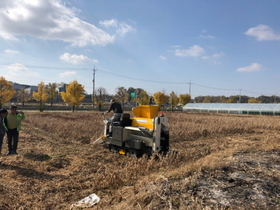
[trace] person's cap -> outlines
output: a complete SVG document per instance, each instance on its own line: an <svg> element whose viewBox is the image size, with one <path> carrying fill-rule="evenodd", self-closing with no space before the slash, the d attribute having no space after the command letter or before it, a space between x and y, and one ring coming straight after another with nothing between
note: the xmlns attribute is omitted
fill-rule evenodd
<svg viewBox="0 0 280 210"><path fill-rule="evenodd" d="M5 109L1 109L0 112L0 114L9 112Z"/></svg>
<svg viewBox="0 0 280 210"><path fill-rule="evenodd" d="M11 109L17 109L17 106L12 105L10 108Z"/></svg>

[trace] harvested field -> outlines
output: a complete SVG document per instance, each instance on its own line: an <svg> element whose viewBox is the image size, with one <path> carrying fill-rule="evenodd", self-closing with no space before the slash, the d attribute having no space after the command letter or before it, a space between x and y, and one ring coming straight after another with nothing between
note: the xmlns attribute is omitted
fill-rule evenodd
<svg viewBox="0 0 280 210"><path fill-rule="evenodd" d="M112 153L102 146L89 144L102 134L103 130L102 118L99 112L57 113L49 113L29 112L23 124L23 129L20 134L19 155L5 156L1 157L0 172L0 210L26 209L43 210L70 209L71 204L93 193L97 194L101 199L99 203L90 209L137 209L141 210L158 209L280 209L280 116L259 116L216 114L199 114L176 112L166 112L169 121L171 150L179 152L170 154L164 157L150 157L134 158ZM4 153L6 148L4 143L3 147Z"/></svg>

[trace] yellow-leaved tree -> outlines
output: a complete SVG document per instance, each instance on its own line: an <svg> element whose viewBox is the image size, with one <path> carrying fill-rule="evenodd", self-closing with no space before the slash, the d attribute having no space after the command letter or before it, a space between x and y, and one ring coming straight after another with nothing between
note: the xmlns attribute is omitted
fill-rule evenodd
<svg viewBox="0 0 280 210"><path fill-rule="evenodd" d="M41 113L43 111L45 107L45 103L47 100L49 96L47 93L47 90L44 82L42 82L38 84L38 90L37 92L33 92L33 98L37 101L39 102L39 109Z"/></svg>
<svg viewBox="0 0 280 210"><path fill-rule="evenodd" d="M26 102L32 98L32 94L27 90L24 89L26 88L21 88L18 92L17 90L17 94L16 94L18 98L18 99L22 104L23 107L25 105L25 101Z"/></svg>
<svg viewBox="0 0 280 210"><path fill-rule="evenodd" d="M179 101L179 98L174 92L173 90L170 94L169 101L171 108L172 111L174 107L174 106L178 105Z"/></svg>
<svg viewBox="0 0 280 210"><path fill-rule="evenodd" d="M0 79L0 109L1 109L3 105L9 101L14 95L16 93L12 86L12 83L8 82L5 78L1 76Z"/></svg>
<svg viewBox="0 0 280 210"><path fill-rule="evenodd" d="M227 99L225 103L233 103L234 99L233 101L233 98L228 98L230 99Z"/></svg>
<svg viewBox="0 0 280 210"><path fill-rule="evenodd" d="M260 101L255 98L250 98L249 100L248 98L248 103L261 103L261 101Z"/></svg>
<svg viewBox="0 0 280 210"><path fill-rule="evenodd" d="M137 95L137 100L140 105L149 105L150 99L150 98L146 91L145 90L141 90L140 94Z"/></svg>
<svg viewBox="0 0 280 210"><path fill-rule="evenodd" d="M190 102L191 98L192 97L188 94L180 94L179 97L179 101L182 105L183 106L184 106Z"/></svg>
<svg viewBox="0 0 280 210"><path fill-rule="evenodd" d="M53 106L54 99L55 100L58 96L58 91L56 90L58 85L56 84L58 83L49 83L48 86L48 90L49 98L51 106Z"/></svg>
<svg viewBox="0 0 280 210"><path fill-rule="evenodd" d="M203 103L211 103L210 97L208 96L206 96L203 101Z"/></svg>
<svg viewBox="0 0 280 210"><path fill-rule="evenodd" d="M66 92L62 92L61 94L63 101L67 103L72 106L72 112L76 111L75 110L75 107L80 105L82 100L85 98L84 91L84 87L75 80L74 81L70 83L70 84L66 86Z"/></svg>
<svg viewBox="0 0 280 210"><path fill-rule="evenodd" d="M167 97L164 93L160 92L156 92L153 97L156 104L160 107L165 104L166 104L167 100Z"/></svg>

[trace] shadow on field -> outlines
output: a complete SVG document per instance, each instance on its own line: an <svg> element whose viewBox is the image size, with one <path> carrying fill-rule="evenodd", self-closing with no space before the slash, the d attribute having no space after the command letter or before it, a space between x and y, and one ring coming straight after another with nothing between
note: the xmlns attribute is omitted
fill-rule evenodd
<svg viewBox="0 0 280 210"><path fill-rule="evenodd" d="M48 161L48 165L53 167L57 169L65 168L66 167L70 165L70 161L64 158L58 157L60 156L55 157L49 156L50 155L39 153L41 154L35 154L34 152L31 152L24 154L24 157L31 160L36 161L41 161L39 162ZM50 168L49 170L51 170Z"/></svg>
<svg viewBox="0 0 280 210"><path fill-rule="evenodd" d="M17 166L2 164L0 166L1 171L2 170L15 170L17 173L18 174L22 176L34 179L43 180L52 180L54 178L59 177L57 176L50 175L42 172L39 172L35 170L21 167ZM61 176L62 175L58 176L61 177Z"/></svg>
<svg viewBox="0 0 280 210"><path fill-rule="evenodd" d="M43 161L41 162L48 160L52 158L48 155L46 154L37 154L31 153L27 153L23 155L25 156L24 157L31 160L38 161Z"/></svg>

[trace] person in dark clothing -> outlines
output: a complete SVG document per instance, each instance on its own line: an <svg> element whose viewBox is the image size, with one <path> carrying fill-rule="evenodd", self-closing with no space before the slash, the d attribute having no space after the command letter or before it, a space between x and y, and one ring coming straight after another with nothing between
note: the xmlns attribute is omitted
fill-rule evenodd
<svg viewBox="0 0 280 210"><path fill-rule="evenodd" d="M6 125L5 127L4 120L5 118L8 113L9 112L5 109L1 109L0 112L0 156L1 154L2 146L4 137L7 130Z"/></svg>
<svg viewBox="0 0 280 210"><path fill-rule="evenodd" d="M10 111L4 120L6 128L8 129L7 131L8 147L8 151L6 155L16 154L17 156L17 148L18 144L19 132L21 129L21 121L25 119L25 115L23 112L19 111L17 111L17 107L15 106L11 106Z"/></svg>
<svg viewBox="0 0 280 210"><path fill-rule="evenodd" d="M112 118L112 122L115 122L120 120L121 115L123 112L121 104L112 99L110 102L111 103L109 109L107 111L108 114L111 110L112 112L113 110L114 114Z"/></svg>
<svg viewBox="0 0 280 210"><path fill-rule="evenodd" d="M113 122L117 122L120 121L121 116L123 112L121 104L117 102L113 99L110 101L110 106L108 110L107 111L108 114L110 111L113 111L114 113L113 117L111 119L111 124L109 128L109 135L112 135L112 128Z"/></svg>

